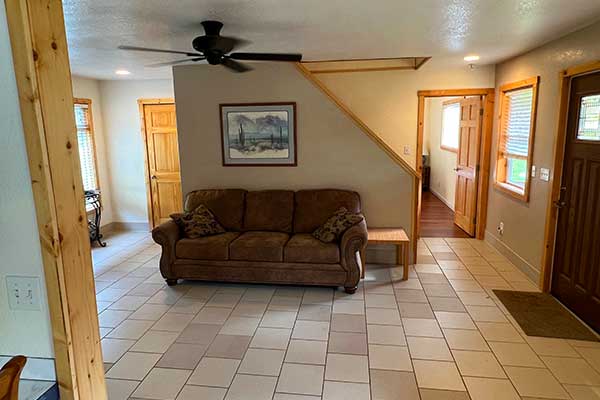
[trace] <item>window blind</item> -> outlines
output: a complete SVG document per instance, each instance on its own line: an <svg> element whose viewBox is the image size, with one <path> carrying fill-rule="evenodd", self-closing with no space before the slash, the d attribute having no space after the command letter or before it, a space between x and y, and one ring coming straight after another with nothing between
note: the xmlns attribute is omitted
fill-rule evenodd
<svg viewBox="0 0 600 400"><path fill-rule="evenodd" d="M95 160L95 153L93 137L93 133L91 129L90 118L90 112L89 105L84 103L77 103L75 106L75 117L77 132L77 136L82 178L84 190L94 190L98 189Z"/></svg>
<svg viewBox="0 0 600 400"><path fill-rule="evenodd" d="M504 123L502 130L501 151L504 156L519 158L527 158L529 150L529 142L533 102L533 88L529 88L521 89L506 93L504 100L503 109L506 114L503 119Z"/></svg>

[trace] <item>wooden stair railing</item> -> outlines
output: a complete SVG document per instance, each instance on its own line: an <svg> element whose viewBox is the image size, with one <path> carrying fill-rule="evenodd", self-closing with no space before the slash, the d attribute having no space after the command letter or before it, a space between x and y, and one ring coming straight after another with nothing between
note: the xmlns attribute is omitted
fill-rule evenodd
<svg viewBox="0 0 600 400"><path fill-rule="evenodd" d="M15 356L4 365L4 366L0 371L0 400L18 400L19 382L21 373L26 363L26 357L22 356Z"/></svg>

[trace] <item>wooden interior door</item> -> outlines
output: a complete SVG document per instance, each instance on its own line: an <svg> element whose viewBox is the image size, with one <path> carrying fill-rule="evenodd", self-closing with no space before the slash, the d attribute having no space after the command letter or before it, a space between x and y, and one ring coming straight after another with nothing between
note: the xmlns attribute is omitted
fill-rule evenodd
<svg viewBox="0 0 600 400"><path fill-rule="evenodd" d="M152 228L168 220L170 214L182 211L182 199L179 155L176 122L175 104L169 104L143 104L143 110L147 152L149 189L149 209Z"/></svg>
<svg viewBox="0 0 600 400"><path fill-rule="evenodd" d="M599 333L600 331L600 139L600 72L584 76L572 79L568 113L563 169L561 183L561 199L554 205L559 208L552 276L551 293Z"/></svg>
<svg viewBox="0 0 600 400"><path fill-rule="evenodd" d="M477 181L482 121L483 110L481 97L471 97L461 100L460 105L461 110L459 147L457 154L455 204L455 218L453 222L471 236L475 235L477 204Z"/></svg>

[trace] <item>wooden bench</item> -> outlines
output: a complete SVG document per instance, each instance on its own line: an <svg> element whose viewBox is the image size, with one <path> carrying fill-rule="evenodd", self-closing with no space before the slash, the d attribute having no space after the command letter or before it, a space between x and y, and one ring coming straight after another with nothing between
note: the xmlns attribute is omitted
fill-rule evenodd
<svg viewBox="0 0 600 400"><path fill-rule="evenodd" d="M368 244L392 244L396 245L397 252L396 261L397 265L403 265L403 280L407 280L409 272L409 245L410 241L405 231L401 228L368 228ZM366 260L363 256L363 267L362 276L364 279Z"/></svg>

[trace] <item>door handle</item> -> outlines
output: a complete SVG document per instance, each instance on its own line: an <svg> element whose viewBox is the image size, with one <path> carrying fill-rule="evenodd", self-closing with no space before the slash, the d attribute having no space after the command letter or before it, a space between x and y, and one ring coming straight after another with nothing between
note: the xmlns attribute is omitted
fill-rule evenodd
<svg viewBox="0 0 600 400"><path fill-rule="evenodd" d="M560 192L558 200L554 201L553 205L559 209L566 207L567 205L566 201L563 200L563 194L566 192L567 188L566 186L562 186L561 188L560 186Z"/></svg>
<svg viewBox="0 0 600 400"><path fill-rule="evenodd" d="M461 168L457 168L459 167L452 169L457 172L461 170Z"/></svg>
<svg viewBox="0 0 600 400"><path fill-rule="evenodd" d="M151 178L152 180L156 180L157 178L157 176L156 175L152 175Z"/></svg>

